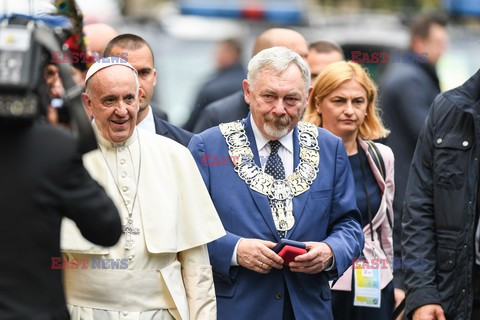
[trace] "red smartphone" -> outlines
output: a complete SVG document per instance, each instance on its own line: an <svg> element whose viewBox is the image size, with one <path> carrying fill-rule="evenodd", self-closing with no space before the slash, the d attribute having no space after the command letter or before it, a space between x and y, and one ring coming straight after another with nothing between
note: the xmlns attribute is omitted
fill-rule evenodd
<svg viewBox="0 0 480 320"><path fill-rule="evenodd" d="M304 248L297 247L289 245L285 245L278 253L278 254L284 261L283 265L288 266L288 264L292 261L294 261L294 258L299 255L307 253L307 250Z"/></svg>
<svg viewBox="0 0 480 320"><path fill-rule="evenodd" d="M285 246L287 245L306 249L306 244L303 242L296 241L289 239L285 239L283 238L271 249L278 254L281 250Z"/></svg>
<svg viewBox="0 0 480 320"><path fill-rule="evenodd" d="M272 250L278 254L284 261L284 265L287 266L298 255L303 254L307 252L305 243L288 239L281 239Z"/></svg>

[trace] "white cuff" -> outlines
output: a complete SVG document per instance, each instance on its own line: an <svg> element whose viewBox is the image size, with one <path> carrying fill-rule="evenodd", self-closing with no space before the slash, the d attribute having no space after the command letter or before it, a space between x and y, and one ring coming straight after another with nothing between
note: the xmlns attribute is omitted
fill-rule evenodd
<svg viewBox="0 0 480 320"><path fill-rule="evenodd" d="M235 246L231 259L230 266L237 266L239 265L237 261L237 251L239 243L243 238L242 238L238 240Z"/></svg>

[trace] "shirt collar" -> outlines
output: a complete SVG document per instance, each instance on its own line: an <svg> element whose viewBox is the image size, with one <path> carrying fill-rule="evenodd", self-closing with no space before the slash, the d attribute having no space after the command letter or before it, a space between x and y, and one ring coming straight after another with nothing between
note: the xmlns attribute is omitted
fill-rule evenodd
<svg viewBox="0 0 480 320"><path fill-rule="evenodd" d="M139 127L143 129L151 132L156 133L155 124L152 108L149 104L148 108L147 113L148 111L147 115L141 122L137 124L137 127Z"/></svg>
<svg viewBox="0 0 480 320"><path fill-rule="evenodd" d="M258 151L262 150L268 143L269 141L268 139L264 137L258 128L253 118L252 114L250 114L250 120L252 127L252 131L253 131ZM291 131L281 138L280 137L279 141L283 147L287 149L292 155L293 153L293 130L291 130Z"/></svg>

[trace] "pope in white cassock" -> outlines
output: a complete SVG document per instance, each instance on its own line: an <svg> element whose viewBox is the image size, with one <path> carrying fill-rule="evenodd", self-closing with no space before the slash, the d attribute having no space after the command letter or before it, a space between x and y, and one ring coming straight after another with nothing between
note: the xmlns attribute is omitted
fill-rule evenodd
<svg viewBox="0 0 480 320"><path fill-rule="evenodd" d="M112 248L99 247L84 239L71 221L65 220L62 229L62 251L67 259L79 268L64 270L64 281L67 303L72 319L90 320L131 319L147 320L170 319L216 319L216 303L211 270L206 244L224 235L224 230L200 175L189 151L177 142L135 127L139 102L139 86L136 71L131 65L123 61L115 62L101 60L93 64L86 75L86 92L82 96L85 107L94 117L93 126L97 136L99 149L84 155L84 164L89 172L106 190L115 203L122 217L124 233L117 244Z"/></svg>

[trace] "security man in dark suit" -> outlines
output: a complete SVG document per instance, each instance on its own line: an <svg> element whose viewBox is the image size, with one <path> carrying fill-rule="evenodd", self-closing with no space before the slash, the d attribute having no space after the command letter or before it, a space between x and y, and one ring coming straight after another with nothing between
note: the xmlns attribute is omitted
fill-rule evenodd
<svg viewBox="0 0 480 320"><path fill-rule="evenodd" d="M122 34L112 39L107 45L104 51L104 56L120 56L125 58L138 72L138 77L143 93L140 99L140 106L137 121L137 126L147 130L169 138L176 141L182 145L187 146L193 134L187 131L177 127L160 118L160 116L152 109L151 101L156 83L156 70L154 67L154 57L153 52L149 44L142 38L133 34Z"/></svg>

